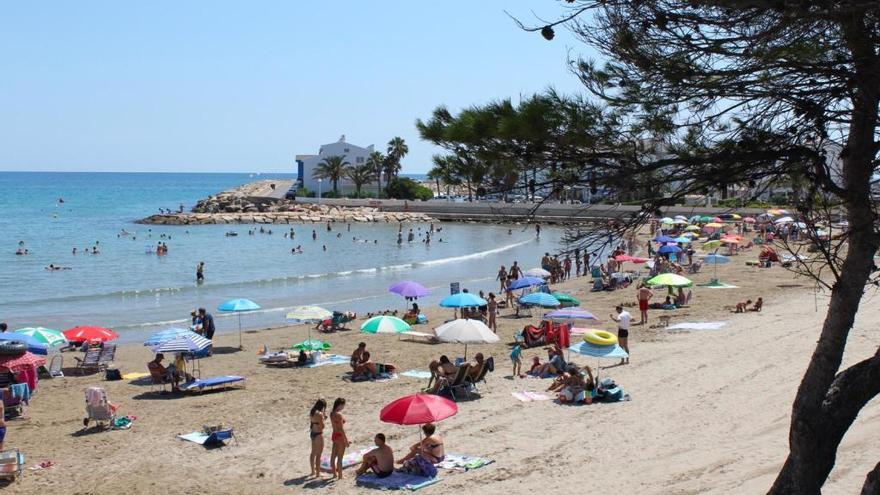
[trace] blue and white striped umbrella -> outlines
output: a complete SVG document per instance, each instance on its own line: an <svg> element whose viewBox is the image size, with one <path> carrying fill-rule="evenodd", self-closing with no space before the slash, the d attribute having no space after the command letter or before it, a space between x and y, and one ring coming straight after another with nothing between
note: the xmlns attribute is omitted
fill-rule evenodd
<svg viewBox="0 0 880 495"><path fill-rule="evenodd" d="M543 292L534 292L518 298L520 303L545 307L559 307L561 304L559 300L551 295Z"/></svg>
<svg viewBox="0 0 880 495"><path fill-rule="evenodd" d="M709 254L703 257L703 262L709 264L722 264L729 263L730 259L720 254Z"/></svg>
<svg viewBox="0 0 880 495"><path fill-rule="evenodd" d="M586 319L599 320L593 314L579 307L570 307L557 310L544 315L544 319L563 320Z"/></svg>
<svg viewBox="0 0 880 495"><path fill-rule="evenodd" d="M628 357L628 353L618 344L610 345L597 345L584 341L583 341L569 347L569 351L579 354L599 358L618 358L620 359Z"/></svg>
<svg viewBox="0 0 880 495"><path fill-rule="evenodd" d="M193 334L198 335L186 328L172 327L155 333L148 338L144 343L144 346L154 347L168 341L184 335Z"/></svg>
<svg viewBox="0 0 880 495"><path fill-rule="evenodd" d="M475 307L487 305L488 301L470 293L462 292L448 296L439 302L441 307L451 307L455 308L466 307Z"/></svg>
<svg viewBox="0 0 880 495"><path fill-rule="evenodd" d="M191 332L191 335L183 335L162 343L153 350L157 353L177 353L181 352L194 353L198 353L207 349L212 345L211 341L197 334Z"/></svg>
<svg viewBox="0 0 880 495"><path fill-rule="evenodd" d="M544 285L546 283L542 278L532 277L527 276L511 281L508 285L508 290L515 290L528 287Z"/></svg>

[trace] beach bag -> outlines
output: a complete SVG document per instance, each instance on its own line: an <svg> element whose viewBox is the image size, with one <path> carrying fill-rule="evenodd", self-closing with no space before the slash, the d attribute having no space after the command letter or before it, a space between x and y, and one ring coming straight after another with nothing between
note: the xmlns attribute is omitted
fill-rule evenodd
<svg viewBox="0 0 880 495"><path fill-rule="evenodd" d="M107 368L105 372L105 380L109 381L113 381L122 380L121 371L118 369Z"/></svg>
<svg viewBox="0 0 880 495"><path fill-rule="evenodd" d="M419 324L424 324L428 323L428 321L427 317L423 314L419 314L416 319L416 323Z"/></svg>

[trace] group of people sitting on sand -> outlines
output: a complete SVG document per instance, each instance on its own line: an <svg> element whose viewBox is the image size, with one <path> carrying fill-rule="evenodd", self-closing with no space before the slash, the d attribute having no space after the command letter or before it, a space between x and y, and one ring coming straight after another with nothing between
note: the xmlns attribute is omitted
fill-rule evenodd
<svg viewBox="0 0 880 495"><path fill-rule="evenodd" d="M763 302L762 297L758 297L754 302L750 299L737 303L734 310L734 313L743 313L749 311L759 312L762 310Z"/></svg>
<svg viewBox="0 0 880 495"><path fill-rule="evenodd" d="M562 403L575 404L579 403L588 404L595 402L620 400L618 395L622 394L613 382L606 380L607 384L599 381L589 366L585 365L581 367L565 361L562 349L558 346L547 347L548 359L543 364L538 356L534 356L532 365L528 372L519 376L524 377L528 375L540 378L554 378L547 391L556 393L558 401ZM510 356L514 363L514 374L519 372L518 366L519 354L516 349Z"/></svg>
<svg viewBox="0 0 880 495"><path fill-rule="evenodd" d="M360 342L350 358L350 366L352 369L351 377L353 381L370 380L378 378L384 374L393 372L396 368L393 364L385 363L377 363L373 362L370 352L366 350L366 342Z"/></svg>

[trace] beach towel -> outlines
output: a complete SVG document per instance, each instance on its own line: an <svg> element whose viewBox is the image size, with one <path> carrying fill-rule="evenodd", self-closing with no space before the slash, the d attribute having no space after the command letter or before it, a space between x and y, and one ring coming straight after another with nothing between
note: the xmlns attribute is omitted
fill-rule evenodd
<svg viewBox="0 0 880 495"><path fill-rule="evenodd" d="M362 461L365 454L374 449L372 448L363 448L358 450L348 452L342 459L342 465L343 469L349 467L360 464ZM330 455L326 454L321 456L321 469L326 472L331 472L330 463Z"/></svg>
<svg viewBox="0 0 880 495"><path fill-rule="evenodd" d="M548 400L551 398L543 393L529 392L524 391L522 392L512 392L511 395L519 400L523 402L530 402Z"/></svg>
<svg viewBox="0 0 880 495"><path fill-rule="evenodd" d="M715 330L719 329L727 324L727 322L682 322L666 327L667 330Z"/></svg>
<svg viewBox="0 0 880 495"><path fill-rule="evenodd" d="M716 289L727 289L738 288L738 286L728 284L720 282L718 282L720 283L707 285L703 284L700 285L701 288Z"/></svg>
<svg viewBox="0 0 880 495"><path fill-rule="evenodd" d="M181 389L186 391L195 390L202 390L206 388L244 381L246 379L242 376L231 375L212 377L204 379L200 379L185 383L181 385Z"/></svg>
<svg viewBox="0 0 880 495"><path fill-rule="evenodd" d="M430 485L440 482L442 478L429 478L406 473L394 472L391 476L384 478L378 478L375 474L369 473L356 477L356 485L364 487L382 490L400 490L415 491Z"/></svg>
<svg viewBox="0 0 880 495"><path fill-rule="evenodd" d="M405 376L420 379L430 379L431 375L430 371L421 370L417 370L413 369L414 370L409 370L401 373L402 376Z"/></svg>
<svg viewBox="0 0 880 495"><path fill-rule="evenodd" d="M19 383L10 385L10 390L12 398L17 398L21 400L21 402L28 404L31 397L31 390L27 383Z"/></svg>
<svg viewBox="0 0 880 495"><path fill-rule="evenodd" d="M125 430L130 429L133 422L136 418L135 416L125 416L123 417L118 417L113 420L111 425L112 429L117 430Z"/></svg>
<svg viewBox="0 0 880 495"><path fill-rule="evenodd" d="M480 457L455 454L447 454L444 457L443 461L435 465L436 467L441 469L465 471L481 468L494 462L494 460Z"/></svg>
<svg viewBox="0 0 880 495"><path fill-rule="evenodd" d="M348 372L342 377L344 381L355 382L373 381L380 382L388 381L399 377L396 373L383 372L378 374L371 378L370 378L365 375L359 375L356 377L354 377L352 372Z"/></svg>
<svg viewBox="0 0 880 495"><path fill-rule="evenodd" d="M313 368L326 365L348 364L350 362L350 358L346 356L332 354L322 358L322 359L315 363L308 364L303 367L307 368Z"/></svg>
<svg viewBox="0 0 880 495"><path fill-rule="evenodd" d="M122 379L125 380L136 380L142 378L149 377L150 375L149 373L133 372L131 373L127 373L122 375Z"/></svg>
<svg viewBox="0 0 880 495"><path fill-rule="evenodd" d="M233 430L231 428L226 430L216 431L209 434L204 431L199 431L181 435L177 435L177 438L202 445L218 444L227 439L232 438L232 434Z"/></svg>

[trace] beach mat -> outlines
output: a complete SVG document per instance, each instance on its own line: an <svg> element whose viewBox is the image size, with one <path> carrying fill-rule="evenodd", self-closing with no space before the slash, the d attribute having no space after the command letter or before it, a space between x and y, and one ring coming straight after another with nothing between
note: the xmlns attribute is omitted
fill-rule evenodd
<svg viewBox="0 0 880 495"><path fill-rule="evenodd" d="M418 370L413 369L400 373L401 376L403 376L420 379L430 379L431 375L430 371Z"/></svg>
<svg viewBox="0 0 880 495"><path fill-rule="evenodd" d="M303 367L307 368L313 368L326 365L348 364L350 362L350 358L346 356L331 354L331 355L324 357L316 363L308 364Z"/></svg>
<svg viewBox="0 0 880 495"><path fill-rule="evenodd" d="M364 455L372 450L372 448L364 448L346 453L342 460L342 468L347 468L361 463ZM330 463L330 455L322 455L321 460L321 470L327 472L331 472Z"/></svg>
<svg viewBox="0 0 880 495"><path fill-rule="evenodd" d="M395 472L387 478L378 478L375 474L369 473L356 477L356 485L363 487L381 490L398 490L415 491L430 485L440 482L442 478L429 478L407 473Z"/></svg>
<svg viewBox="0 0 880 495"><path fill-rule="evenodd" d="M666 327L667 330L716 330L721 328L728 323L723 321L721 322L683 322L672 325Z"/></svg>
<svg viewBox="0 0 880 495"><path fill-rule="evenodd" d="M385 372L377 374L374 378L359 377L358 379L353 379L353 375L352 372L348 372L342 377L344 381L355 383L365 382L369 381L378 382L383 382L391 380L398 378L398 375L395 373L389 373Z"/></svg>
<svg viewBox="0 0 880 495"><path fill-rule="evenodd" d="M531 402L548 400L551 398L545 394L541 393L531 392L512 392L511 395L515 398L523 402Z"/></svg>
<svg viewBox="0 0 880 495"><path fill-rule="evenodd" d="M480 468L493 463L495 460L474 456L470 456L455 454L446 454L443 461L435 465L437 467L441 469L466 471Z"/></svg>
<svg viewBox="0 0 880 495"><path fill-rule="evenodd" d="M148 373L130 372L132 373L127 373L120 376L124 380L136 380L150 376L150 374Z"/></svg>
<svg viewBox="0 0 880 495"><path fill-rule="evenodd" d="M204 445L209 437L209 435L202 432L193 432L187 434L177 435L177 438L199 444L200 445Z"/></svg>

